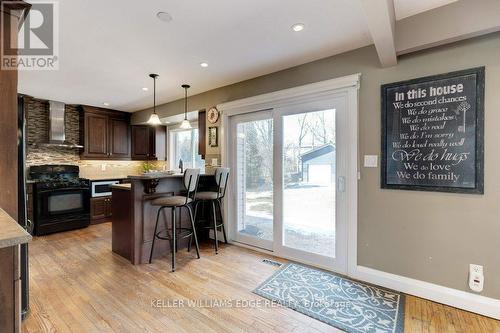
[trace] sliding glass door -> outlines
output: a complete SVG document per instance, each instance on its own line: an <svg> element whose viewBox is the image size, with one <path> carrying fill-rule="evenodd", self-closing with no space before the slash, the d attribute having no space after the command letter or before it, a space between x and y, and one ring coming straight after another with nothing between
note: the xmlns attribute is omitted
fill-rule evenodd
<svg viewBox="0 0 500 333"><path fill-rule="evenodd" d="M345 217L346 204L344 196L346 165L344 159L347 143L345 129L345 111L344 98L315 101L230 117L231 153L231 164L235 172L235 180L233 190L236 195L236 207L233 215L237 221L233 236L236 241L252 246L272 250L276 255L342 272L346 271L347 253L347 233Z"/></svg>
<svg viewBox="0 0 500 333"><path fill-rule="evenodd" d="M237 208L236 212L235 237L240 242L262 248L271 250L273 242L273 203L273 122L270 112L264 111L238 116L233 119L232 133L234 133L234 145L233 162L236 180L235 203Z"/></svg>
<svg viewBox="0 0 500 333"><path fill-rule="evenodd" d="M283 245L290 248L325 256L335 257L335 199L336 195L335 182L336 161L335 146L335 109L318 111L283 116L283 161L282 165L283 181L283 210L282 214L283 226Z"/></svg>

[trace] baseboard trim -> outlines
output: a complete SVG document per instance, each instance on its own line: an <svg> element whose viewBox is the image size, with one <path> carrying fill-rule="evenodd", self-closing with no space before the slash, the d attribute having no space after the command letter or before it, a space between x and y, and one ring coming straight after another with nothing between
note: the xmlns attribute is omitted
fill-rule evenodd
<svg viewBox="0 0 500 333"><path fill-rule="evenodd" d="M354 269L349 270L348 277L401 292L447 305L464 310L500 320L500 300L447 287L382 271L363 266L355 266ZM273 252L233 241L229 238L228 243L238 246L274 256L277 256ZM289 260L294 260L289 258L283 258Z"/></svg>
<svg viewBox="0 0 500 333"><path fill-rule="evenodd" d="M389 273L363 266L357 266L354 272L349 272L349 276L356 279L412 295L448 305L461 309L497 319L500 319L500 300L495 299L463 291L446 287L431 283Z"/></svg>

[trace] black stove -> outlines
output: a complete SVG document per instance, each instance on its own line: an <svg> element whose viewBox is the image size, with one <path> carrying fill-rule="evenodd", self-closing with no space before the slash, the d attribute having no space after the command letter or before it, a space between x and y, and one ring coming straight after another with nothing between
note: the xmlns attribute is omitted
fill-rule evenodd
<svg viewBox="0 0 500 333"><path fill-rule="evenodd" d="M88 179L79 178L79 167L72 165L40 165L30 167L30 178L35 181L34 189L35 203L35 227L34 234L39 235L85 227L90 224L90 183Z"/></svg>

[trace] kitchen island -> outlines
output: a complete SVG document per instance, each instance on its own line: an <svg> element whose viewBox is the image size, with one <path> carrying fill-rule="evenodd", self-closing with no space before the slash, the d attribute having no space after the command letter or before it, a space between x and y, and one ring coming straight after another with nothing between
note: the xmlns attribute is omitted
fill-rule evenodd
<svg viewBox="0 0 500 333"><path fill-rule="evenodd" d="M184 192L183 175L179 174L156 173L151 175L129 176L130 184L120 184L112 185L112 251L130 260L133 265L148 263L158 208L151 205L151 201L162 196L177 195ZM169 241L159 241L155 243L154 258L164 256L170 253L170 246ZM214 175L201 174L199 184L199 190L209 188L215 185ZM184 208L179 216L182 227L190 227L188 211ZM168 208L160 217L161 221L166 221L168 227L171 228L171 222ZM188 238L179 240L178 247L179 251L187 246ZM165 226L162 222L159 226Z"/></svg>

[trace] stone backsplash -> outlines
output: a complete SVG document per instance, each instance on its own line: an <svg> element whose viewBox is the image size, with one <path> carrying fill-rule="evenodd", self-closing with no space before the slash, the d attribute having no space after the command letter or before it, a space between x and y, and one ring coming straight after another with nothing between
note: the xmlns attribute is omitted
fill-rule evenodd
<svg viewBox="0 0 500 333"><path fill-rule="evenodd" d="M94 179L110 177L119 177L119 178L130 175L139 175L142 171L142 166L144 162L140 161L117 161L101 160L103 161L95 160L81 160L78 165L80 166L80 177L85 178ZM155 161L151 162L156 170L166 170L168 166L166 161Z"/></svg>
<svg viewBox="0 0 500 333"><path fill-rule="evenodd" d="M49 125L49 102L29 97L25 97L26 126L27 145L26 150L26 162L27 166L44 164L70 164L75 165L79 163L80 159L78 149L71 149L67 148L38 146L36 144L48 141ZM79 143L79 111L77 106L71 105L66 105L66 115L65 119L66 131L66 140L75 143Z"/></svg>

